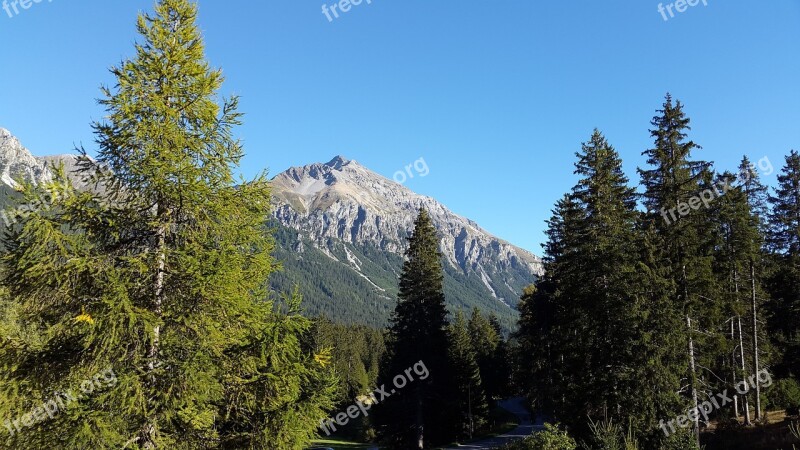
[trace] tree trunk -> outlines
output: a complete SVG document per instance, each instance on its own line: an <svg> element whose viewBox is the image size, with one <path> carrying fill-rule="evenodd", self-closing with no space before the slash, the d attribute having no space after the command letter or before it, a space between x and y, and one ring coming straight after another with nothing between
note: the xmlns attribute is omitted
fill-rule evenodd
<svg viewBox="0 0 800 450"><path fill-rule="evenodd" d="M417 445L417 450L424 450L424 429L423 408L423 404L420 392L418 394L416 421Z"/></svg>
<svg viewBox="0 0 800 450"><path fill-rule="evenodd" d="M743 334L742 329L741 316L737 313L736 320L737 318L739 340L738 344L739 350L739 363L741 371L742 380L746 382L747 376L745 357L745 352L743 344ZM747 393L740 395L742 402L742 406L744 413L744 424L748 426L752 424L749 408L749 401ZM736 304L740 303L739 292L738 275L737 271L734 271L735 297ZM734 378L734 383L736 383L736 378Z"/></svg>
<svg viewBox="0 0 800 450"><path fill-rule="evenodd" d="M691 317L687 314L686 318L687 322L689 336L689 340L688 344L689 348L690 376L690 386L693 405L696 412L698 407L698 396L696 386L696 368L693 337L693 330ZM696 440L699 447L700 441L699 414L694 414L694 431Z"/></svg>
<svg viewBox="0 0 800 450"><path fill-rule="evenodd" d="M160 322L162 316L165 287L166 253L166 244L167 224L162 223L156 231L156 272L153 287L154 292L153 303L153 311ZM155 387L156 381L154 372L160 365L159 359L161 326L157 323L153 329L152 341L148 353L148 362L147 366L151 385ZM155 419L151 416L144 427L141 440L144 449L156 449L155 443L156 427ZM157 218L162 219L166 214L166 212L159 203Z"/></svg>
<svg viewBox="0 0 800 450"><path fill-rule="evenodd" d="M686 265L682 267L683 280L682 278L684 300L687 310L686 315L688 338L689 364L690 376L690 387L693 405L697 412L699 407L697 388L696 363L693 336L693 329L692 322L689 310L689 299L688 280L686 274ZM697 446L700 447L700 439L699 414L694 414L694 430Z"/></svg>
<svg viewBox="0 0 800 450"><path fill-rule="evenodd" d="M732 372L732 384L735 386L737 378L736 374L737 360L736 356L734 351L731 356L732 356L732 364L731 368ZM737 420L740 418L739 403L739 395L733 395L734 407L734 413ZM735 344L736 340L735 325L731 317L730 322L731 327L730 334L731 342Z"/></svg>
<svg viewBox="0 0 800 450"><path fill-rule="evenodd" d="M754 262L751 257L750 263L751 281L751 297L752 317L753 363L753 367L755 375L754 379L755 383L755 406L756 420L760 422L762 420L761 407L759 375L760 368L759 365L758 342L757 304Z"/></svg>
<svg viewBox="0 0 800 450"><path fill-rule="evenodd" d="M745 360L745 356L743 344L743 340L742 325L741 317L737 315L739 337L740 359L743 381L747 382L746 381L747 375ZM745 425L752 425L751 418L749 408L749 403L747 394L742 395L744 414L745 412Z"/></svg>

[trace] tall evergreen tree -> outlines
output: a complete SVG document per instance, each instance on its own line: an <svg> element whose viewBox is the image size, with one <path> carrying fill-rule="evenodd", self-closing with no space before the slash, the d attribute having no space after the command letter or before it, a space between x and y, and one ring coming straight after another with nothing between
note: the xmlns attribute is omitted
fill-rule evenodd
<svg viewBox="0 0 800 450"><path fill-rule="evenodd" d="M244 152L232 134L239 121L236 97L218 104L217 94L224 77L205 62L203 40L196 24L197 6L187 0L160 0L153 15L142 14L136 24L143 41L136 46L136 56L111 69L116 79L114 88L103 88L107 119L93 125L99 146L96 163L83 157L83 175L99 185L101 194L76 191L61 174L44 188L52 202L21 220L20 228L7 238L2 283L19 309L20 322L37 326L37 339L18 334L2 336L0 412L13 416L41 401L77 386L109 367L119 380L117 386L85 397L79 405L39 424L34 431L10 437L12 448L140 448L144 449L249 448L299 449L307 445L331 404L332 379L301 342L311 323L298 315L298 298L286 298L284 313L278 315L269 299L267 279L277 263L272 259L273 239L266 233L270 200L265 174L250 182L235 182L234 171Z"/></svg>
<svg viewBox="0 0 800 450"><path fill-rule="evenodd" d="M450 339L450 362L453 368L452 397L450 401L455 403L455 410L459 412L456 430L456 437L460 439L470 439L474 437L474 433L486 424L488 413L488 406L475 350L474 350L467 322L462 312L458 311L455 320L449 327Z"/></svg>
<svg viewBox="0 0 800 450"><path fill-rule="evenodd" d="M434 443L447 441L452 435L452 414L445 406L449 404L447 397L451 375L448 355L447 314L443 289L442 255L439 250L439 239L427 211L420 209L406 253L406 258L400 278L400 291L396 308L392 316L387 345L387 357L382 370L382 378L388 380L399 375L419 361L424 362L429 369L430 375L426 380L419 380L386 401L376 413L384 440L395 449L423 449Z"/></svg>
<svg viewBox="0 0 800 450"><path fill-rule="evenodd" d="M770 231L769 245L775 256L776 269L769 283L772 298L770 328L774 334L775 344L784 350L781 361L774 369L778 377L800 377L800 153L793 150L786 158L786 163L778 177L778 186L768 200L772 206L769 218Z"/></svg>
<svg viewBox="0 0 800 450"><path fill-rule="evenodd" d="M744 156L739 167L740 178L742 182L741 189L745 195L748 207L748 225L746 229L746 251L748 256L749 276L750 280L749 287L751 338L751 361L754 374L758 374L767 361L763 360L762 355L768 355L767 334L760 325L761 310L764 294L763 280L767 269L766 252L768 189L761 183L759 174L754 165ZM757 421L762 421L761 394L760 385L757 378L754 393L756 408L756 417Z"/></svg>
<svg viewBox="0 0 800 450"><path fill-rule="evenodd" d="M701 148L687 137L691 122L683 110L683 105L668 94L662 108L653 119L651 134L654 139L654 147L644 152L651 169L639 170L644 189L643 202L648 211L647 220L656 232L658 253L654 261L659 267L653 268L671 284L668 296L673 299L673 310L684 318L684 327L681 337L684 342L686 375L689 401L692 407L698 406L699 393L705 374L700 372L701 358L712 359L718 355L718 341L706 338L706 330L716 331L719 327L722 301L716 296L710 249L714 246L708 231L712 228L707 214L697 212L699 200L704 189L715 189L708 162L691 160L692 151ZM699 419L693 424L696 437L699 442Z"/></svg>
<svg viewBox="0 0 800 450"><path fill-rule="evenodd" d="M585 418L609 419L628 424L637 435L652 434L652 426L661 410L653 406L654 400L660 403L659 393L652 387L665 385L659 380L661 365L650 364L661 344L648 326L651 283L642 275L640 239L637 230L636 196L623 172L620 158L598 130L577 154L576 173L581 177L571 195L560 202L549 225L545 259L546 273L536 289L527 290L521 305L520 329L517 335L522 353L516 357L520 364L527 364L524 374L535 382L527 388L529 397L547 410L552 410L558 419L577 427L585 427Z"/></svg>
<svg viewBox="0 0 800 450"><path fill-rule="evenodd" d="M502 380L496 379L497 372L496 359L496 353L502 338L497 329L495 329L487 318L483 316L478 308L474 308L470 317L468 324L469 335L471 343L477 363L480 369L480 374L487 397L491 399L498 393Z"/></svg>
<svg viewBox="0 0 800 450"><path fill-rule="evenodd" d="M491 366L487 372L485 378L482 373L483 382L490 400L493 398L507 398L511 393L512 369L512 360L511 347L507 338L504 334L503 328L497 316L492 313L489 317L489 322L495 333L498 337L498 342L491 359L492 361Z"/></svg>
<svg viewBox="0 0 800 450"><path fill-rule="evenodd" d="M730 188L726 194L715 201L714 215L719 228L715 230L720 240L717 246L717 268L721 284L725 284L730 314L730 353L735 356L733 361L734 377L731 384L747 379L761 369L768 346L761 345L766 335L759 323L759 312L763 297L762 281L765 269L764 256L764 238L766 207L766 190L761 183L757 171L745 156L740 164L738 177L726 172L718 177L718 184L736 179L737 183ZM753 396L740 396L745 423L750 425L751 421L749 406L752 399L757 420L761 420L760 385L756 383ZM739 407L735 401L734 408Z"/></svg>

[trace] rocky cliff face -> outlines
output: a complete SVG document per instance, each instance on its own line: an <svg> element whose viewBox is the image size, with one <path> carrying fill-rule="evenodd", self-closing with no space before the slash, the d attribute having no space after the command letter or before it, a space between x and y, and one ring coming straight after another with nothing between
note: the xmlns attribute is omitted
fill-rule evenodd
<svg viewBox="0 0 800 450"><path fill-rule="evenodd" d="M340 241L351 244L370 243L384 251L401 255L405 248L406 240L413 228L413 223L420 208L427 208L440 235L442 253L451 267L467 276L478 278L491 296L507 304L515 304L520 293L520 286L534 280L542 271L541 261L531 253L493 236L468 219L456 215L434 199L417 194L406 187L372 172L358 163L339 156L325 164L314 164L289 169L274 178L273 184L276 218L284 225L297 230L323 249L332 242ZM509 290L516 297L507 299ZM511 272L515 274L514 279L507 279ZM520 273L527 280L520 280Z"/></svg>
<svg viewBox="0 0 800 450"><path fill-rule="evenodd" d="M50 178L51 175L44 162L32 156L30 152L22 146L18 139L11 134L7 129L0 128L0 181L11 188L16 188L20 181L29 182L39 182Z"/></svg>
<svg viewBox="0 0 800 450"><path fill-rule="evenodd" d="M85 188L89 187L82 177L78 175L78 155L65 154L41 157L35 157L7 130L0 127L0 181L5 185L12 188L18 187L19 181L30 182L37 184L51 180L53 176L53 167L63 167L65 173L71 177L75 185L80 188Z"/></svg>

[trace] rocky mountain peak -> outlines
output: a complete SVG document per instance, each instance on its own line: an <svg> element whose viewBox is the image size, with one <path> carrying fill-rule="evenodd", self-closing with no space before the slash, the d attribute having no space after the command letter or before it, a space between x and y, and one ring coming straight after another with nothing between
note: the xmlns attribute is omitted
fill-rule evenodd
<svg viewBox="0 0 800 450"><path fill-rule="evenodd" d="M0 181L13 188L18 187L19 181L32 182L40 182L50 178L51 174L44 163L33 156L20 142L17 138L4 128L0 128Z"/></svg>
<svg viewBox="0 0 800 450"><path fill-rule="evenodd" d="M342 167L352 162L348 159L340 155L339 155L335 157L329 162L326 165L336 170L341 170Z"/></svg>
<svg viewBox="0 0 800 450"><path fill-rule="evenodd" d="M341 156L337 156L327 164L313 164L289 169L273 178L274 215L281 223L300 232L323 250L334 241L358 246L367 243L381 250L402 255L419 209L424 208L428 211L441 237L441 250L449 265L468 276L472 276L485 286L491 295L504 301L517 301L497 293L511 291L517 296L521 280L501 280L504 273L511 269L528 273L530 282L542 272L541 261L533 254L496 237L479 227L475 222L455 214L434 199L417 194L406 187ZM511 283L518 287L509 289Z"/></svg>

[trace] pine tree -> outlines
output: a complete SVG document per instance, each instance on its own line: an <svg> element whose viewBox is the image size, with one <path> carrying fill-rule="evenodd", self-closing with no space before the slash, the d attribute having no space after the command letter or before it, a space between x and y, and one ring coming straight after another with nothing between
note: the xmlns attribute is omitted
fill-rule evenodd
<svg viewBox="0 0 800 450"><path fill-rule="evenodd" d="M277 264L271 256L273 241L266 231L270 200L266 176L237 183L233 174L244 153L233 134L233 127L240 123L236 97L218 104L217 93L223 82L221 71L211 69L205 59L203 41L196 23L197 6L187 0L160 0L153 15L140 15L137 25L143 41L136 46L136 56L112 69L116 87L103 89L106 120L93 124L99 147L96 162L82 158L83 176L95 183L98 192L77 192L61 173L43 188L52 201L23 220L7 241L2 282L19 310L20 322L37 326L36 339L16 332L1 339L12 344L0 348L2 387L0 412L13 417L38 402L80 385L106 369L114 372L116 385L94 393L72 408L10 438L12 448L140 448L144 449L247 448L300 449L308 443L332 402L333 380L302 343L311 323L299 315L299 298L285 297L283 314L275 312L266 281Z"/></svg>
<svg viewBox="0 0 800 450"><path fill-rule="evenodd" d="M405 450L409 448L422 449L433 443L446 441L452 437L453 412L444 407L448 403L449 383L452 379L448 358L447 312L443 290L443 275L439 239L427 211L420 209L406 253L406 258L400 278L400 291L396 308L392 316L387 345L387 356L380 378L389 380L421 361L429 368L430 376L425 380L419 380L398 394L389 398L376 413L376 418L382 426L381 433L388 445Z"/></svg>
<svg viewBox="0 0 800 450"><path fill-rule="evenodd" d="M452 401L458 414L458 422L455 430L457 438L472 439L476 431L484 427L488 414L488 406L485 395L476 353L474 350L467 322L462 312L458 311L455 320L449 327L450 341L450 363L453 368Z"/></svg>

